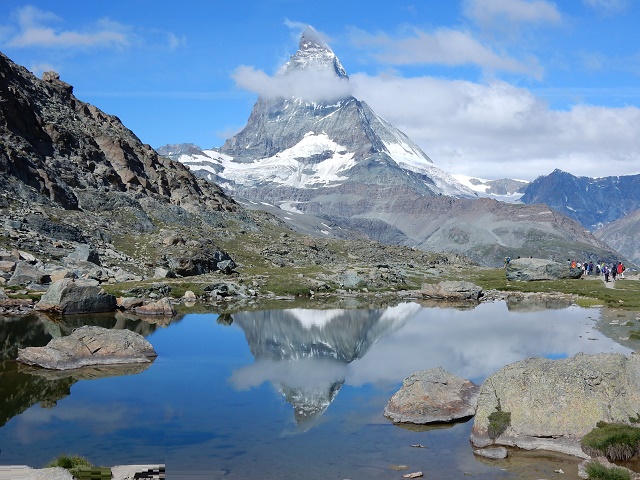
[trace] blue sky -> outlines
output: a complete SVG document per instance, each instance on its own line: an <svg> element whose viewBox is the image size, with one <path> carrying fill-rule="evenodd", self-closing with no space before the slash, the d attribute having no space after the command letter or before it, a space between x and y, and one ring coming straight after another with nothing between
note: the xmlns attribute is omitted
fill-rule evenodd
<svg viewBox="0 0 640 480"><path fill-rule="evenodd" d="M77 97L117 116L146 143L156 147L169 143L194 143L204 148L219 146L245 125L260 88L242 75L248 70L272 75L296 51L302 26L309 24L323 34L350 76L352 93L411 137L442 169L484 178L534 178L559 168L577 175L600 176L640 173L640 0L498 0L342 1L304 2L288 0L222 2L218 1L109 0L20 1L3 0L0 5L0 51L39 76L46 70L56 70L73 88Z"/></svg>

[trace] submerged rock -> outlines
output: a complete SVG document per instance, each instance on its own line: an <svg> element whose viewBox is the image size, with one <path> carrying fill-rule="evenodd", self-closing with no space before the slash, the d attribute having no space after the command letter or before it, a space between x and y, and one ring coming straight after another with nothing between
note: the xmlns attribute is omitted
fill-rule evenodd
<svg viewBox="0 0 640 480"><path fill-rule="evenodd" d="M94 326L84 326L77 329L69 336L54 338L45 347L29 347L18 350L17 361L30 365L36 365L44 368L60 370L74 369L88 366L136 363L151 363L157 354L149 342L139 334L129 330L112 330Z"/></svg>
<svg viewBox="0 0 640 480"><path fill-rule="evenodd" d="M480 387L472 382L456 376L439 367L431 369L416 372L403 381L401 389L392 396L384 410L384 415L397 423L407 423L422 424L438 422L447 422L475 415L476 404Z"/></svg>

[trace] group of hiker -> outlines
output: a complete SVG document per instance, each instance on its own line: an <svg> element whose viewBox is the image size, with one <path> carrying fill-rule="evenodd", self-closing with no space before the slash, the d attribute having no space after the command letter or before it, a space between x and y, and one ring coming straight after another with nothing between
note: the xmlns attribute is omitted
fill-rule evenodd
<svg viewBox="0 0 640 480"><path fill-rule="evenodd" d="M579 268L583 269L585 275L604 275L605 282L609 282L610 277L614 282L618 278L624 279L624 272L626 269L625 265L620 261L614 262L610 265L608 265L604 262L600 262L594 263L593 261L580 263L569 259L568 261L570 264L571 268Z"/></svg>

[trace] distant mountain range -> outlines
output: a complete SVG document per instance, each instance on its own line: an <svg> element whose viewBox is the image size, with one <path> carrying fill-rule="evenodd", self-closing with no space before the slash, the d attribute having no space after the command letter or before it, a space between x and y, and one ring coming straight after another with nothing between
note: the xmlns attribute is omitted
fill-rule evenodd
<svg viewBox="0 0 640 480"><path fill-rule="evenodd" d="M404 245L431 251L450 251L464 254L483 264L499 265L505 256L541 256L565 260L569 257L614 260L618 255L574 221L543 206L516 205L488 199L493 198L514 202L520 198L527 182L507 179L492 181L452 175L436 167L428 156L403 133L380 117L365 103L347 93L329 100L311 99L296 95L258 98L244 129L218 149L202 150L191 144L159 147L158 152L186 165L196 174L218 184L230 195L249 208L267 209L298 230L322 236L353 237L363 236L383 243ZM294 82L303 76L311 85L318 80L348 84L348 75L335 54L316 32L311 29L302 34L299 49L282 68L277 78Z"/></svg>
<svg viewBox="0 0 640 480"><path fill-rule="evenodd" d="M584 227L594 231L606 224L615 221L640 208L640 175L614 176L597 178L583 177L577 177L569 173L557 169L550 174L539 177L524 188L523 195L521 201L528 204L544 203L555 210L579 221Z"/></svg>

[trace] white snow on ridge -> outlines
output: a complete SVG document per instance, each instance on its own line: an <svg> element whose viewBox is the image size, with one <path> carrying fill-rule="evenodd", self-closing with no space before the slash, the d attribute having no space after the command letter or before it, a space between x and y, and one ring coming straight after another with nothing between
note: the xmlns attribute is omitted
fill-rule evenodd
<svg viewBox="0 0 640 480"><path fill-rule="evenodd" d="M468 188L478 193L479 196L490 198L509 203L518 203L523 195L524 194L515 192L510 194L501 195L497 194L489 193L486 191L491 187L486 183L493 181L491 180L459 174L452 174L453 177ZM528 181L515 179L517 181L528 183ZM476 179L479 182L471 182Z"/></svg>
<svg viewBox="0 0 640 480"><path fill-rule="evenodd" d="M248 163L234 162L230 156L223 155L215 151L205 151L206 154L215 157L224 169L220 176L237 184L249 186L261 183L272 182L297 188L309 188L335 185L346 179L339 174L354 166L353 153L347 152L346 148L331 140L325 132L320 133L308 132L298 144L271 157L264 158ZM329 158L316 163L306 163L300 160L329 153ZM189 162L183 161L184 164L195 163L195 159Z"/></svg>
<svg viewBox="0 0 640 480"><path fill-rule="evenodd" d="M411 171L429 176L444 195L452 196L456 197L465 194L469 196L474 196L474 191L464 184L460 182L453 176L436 166L423 154L404 142L398 143L391 143L383 142L393 160L401 167Z"/></svg>

